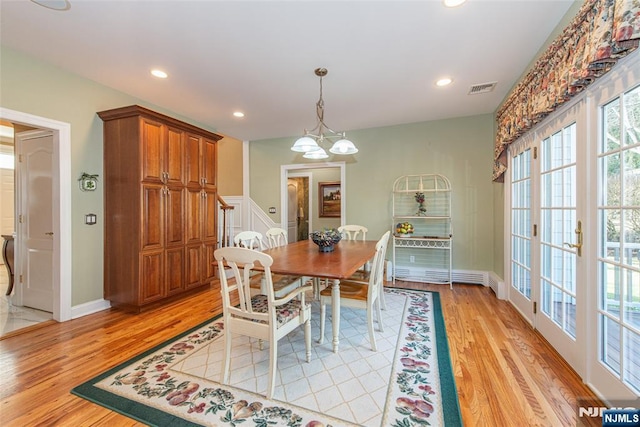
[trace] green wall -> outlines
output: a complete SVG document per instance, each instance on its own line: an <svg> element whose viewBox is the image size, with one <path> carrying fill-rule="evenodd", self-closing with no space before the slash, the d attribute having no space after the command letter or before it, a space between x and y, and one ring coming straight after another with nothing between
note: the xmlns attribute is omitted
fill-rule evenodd
<svg viewBox="0 0 640 427"><path fill-rule="evenodd" d="M491 180L494 128L494 116L489 114L477 116L353 131L346 132L360 151L351 157L333 156L325 160L334 162L346 160L346 193L342 195L346 206L346 222L368 226L371 236L378 237L391 228L391 200L393 184L397 177L407 174L437 173L445 175L451 182L453 193L452 201L454 242L453 249L453 264L455 269L493 271L494 263L494 246L503 244L494 240L494 185ZM266 212L270 206L280 206L280 165L312 163L290 149L296 137L287 138L253 141L249 144L250 166L250 197ZM278 223L281 219L277 215L271 218Z"/></svg>
<svg viewBox="0 0 640 427"><path fill-rule="evenodd" d="M71 167L72 187L71 191L72 241L72 306L103 298L103 188L100 179L103 175L103 151L102 122L95 112L134 104L138 104L193 124L211 131L216 131L209 126L191 120L126 94L73 74L0 45L0 107L71 124ZM226 189L220 184L220 193L224 195L240 195L242 179L242 155L242 143L232 138L225 138L219 149L219 159L225 159L228 153L235 167L227 163L228 169L235 171L231 179L219 174L219 183L228 182L232 185ZM93 192L81 192L75 179L83 172L100 175L97 191ZM91 212L98 214L98 226L84 225L84 214Z"/></svg>

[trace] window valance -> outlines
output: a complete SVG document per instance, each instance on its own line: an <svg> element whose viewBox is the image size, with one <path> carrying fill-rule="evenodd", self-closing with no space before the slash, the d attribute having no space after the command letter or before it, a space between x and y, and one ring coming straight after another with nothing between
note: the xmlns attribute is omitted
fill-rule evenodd
<svg viewBox="0 0 640 427"><path fill-rule="evenodd" d="M497 113L497 129L494 156L493 180L503 182L507 164L507 147L514 141L552 112L612 68L618 59L625 56L637 48L640 42L640 0L586 0L577 15L566 29L556 39L536 62L530 71L511 92Z"/></svg>

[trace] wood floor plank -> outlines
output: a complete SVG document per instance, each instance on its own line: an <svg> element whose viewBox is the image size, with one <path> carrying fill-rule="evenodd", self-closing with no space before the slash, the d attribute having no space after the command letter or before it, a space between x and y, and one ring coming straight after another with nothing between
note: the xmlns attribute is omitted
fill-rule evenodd
<svg viewBox="0 0 640 427"><path fill-rule="evenodd" d="M111 309L63 323L53 323L0 340L0 369L3 374L0 386L0 426L138 426L142 424L70 394L71 388L209 319L220 312L219 287L151 311L134 315ZM455 284L452 291L448 286L398 282L399 287L439 291L464 426L576 426L577 398L597 399L553 349L519 314L508 302L498 300L490 289L477 285Z"/></svg>

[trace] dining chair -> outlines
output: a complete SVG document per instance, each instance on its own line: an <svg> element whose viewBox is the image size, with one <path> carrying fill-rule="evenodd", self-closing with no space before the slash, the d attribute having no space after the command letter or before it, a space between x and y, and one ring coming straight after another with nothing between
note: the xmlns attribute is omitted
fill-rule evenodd
<svg viewBox="0 0 640 427"><path fill-rule="evenodd" d="M256 338L261 342L266 341L270 342L269 380L265 398L271 399L275 386L275 374L277 367L278 341L287 335L299 326L304 325L304 332L306 352L306 361L310 363L311 351L311 305L305 301L305 292L311 289L311 286L299 287L280 298L276 298L272 285L271 266L274 260L269 255L258 251L240 247L226 247L215 250L214 256L221 269L226 265L234 271L235 283L231 284L225 275L221 275L221 286L225 339L224 359L221 380L224 385L229 383L232 352L232 340L234 335L241 335ZM258 265L262 267L266 283L266 293L253 295L250 285L252 272ZM239 305L234 305L232 301L239 301Z"/></svg>
<svg viewBox="0 0 640 427"><path fill-rule="evenodd" d="M272 248L288 244L287 231L281 228L277 227L269 228L265 233L269 247Z"/></svg>
<svg viewBox="0 0 640 427"><path fill-rule="evenodd" d="M264 248L263 237L261 233L254 231L246 230L248 231L242 231L234 236L234 245L237 246L261 251L265 249Z"/></svg>
<svg viewBox="0 0 640 427"><path fill-rule="evenodd" d="M362 241L366 241L366 235L368 231L367 227L359 225L352 224L338 227L338 230L342 235L345 240L358 240L359 236ZM369 279L371 268L371 263L367 262L364 266L356 271L348 280L362 281L367 282ZM386 304L384 298L383 285L380 289L380 294L381 308L386 311Z"/></svg>
<svg viewBox="0 0 640 427"><path fill-rule="evenodd" d="M234 238L234 246L261 251L265 250L263 236L260 232L248 230L239 232ZM303 284L303 278L299 276L276 274L272 276L273 290L278 298ZM256 292L265 293L265 288L266 284L264 275L261 272L255 271L251 279L251 288ZM271 234L267 234L268 239L272 239Z"/></svg>
<svg viewBox="0 0 640 427"><path fill-rule="evenodd" d="M370 340L373 351L377 351L377 347L374 330L374 324L373 313L376 312L378 327L380 333L384 331L381 315L380 306L380 292L383 281L383 274L385 254L390 234L388 230L376 244L376 251L373 258L371 272L368 283L348 280L343 280L339 282L340 296L339 304L343 306L367 310L367 321ZM326 312L326 304L332 304L332 287L330 286L320 292L320 343L324 341L324 336Z"/></svg>
<svg viewBox="0 0 640 427"><path fill-rule="evenodd" d="M369 230L365 227L360 225L345 225L338 227L338 230L342 235L345 240L358 240L358 236L362 235L361 236L361 240L366 240L366 234Z"/></svg>

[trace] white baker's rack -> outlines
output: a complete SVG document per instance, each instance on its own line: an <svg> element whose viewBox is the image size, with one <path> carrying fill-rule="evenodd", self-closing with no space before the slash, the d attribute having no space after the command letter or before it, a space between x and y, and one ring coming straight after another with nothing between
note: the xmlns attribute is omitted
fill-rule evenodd
<svg viewBox="0 0 640 427"><path fill-rule="evenodd" d="M396 179L393 189L392 214L392 244L393 282L401 280L452 285L452 241L453 235L451 221L451 188L449 180L444 175L434 174L422 174L418 175L405 175ZM396 223L410 222L415 229L411 235L399 235L396 231ZM419 212L419 205L416 201L416 193L424 193L426 213Z"/></svg>

